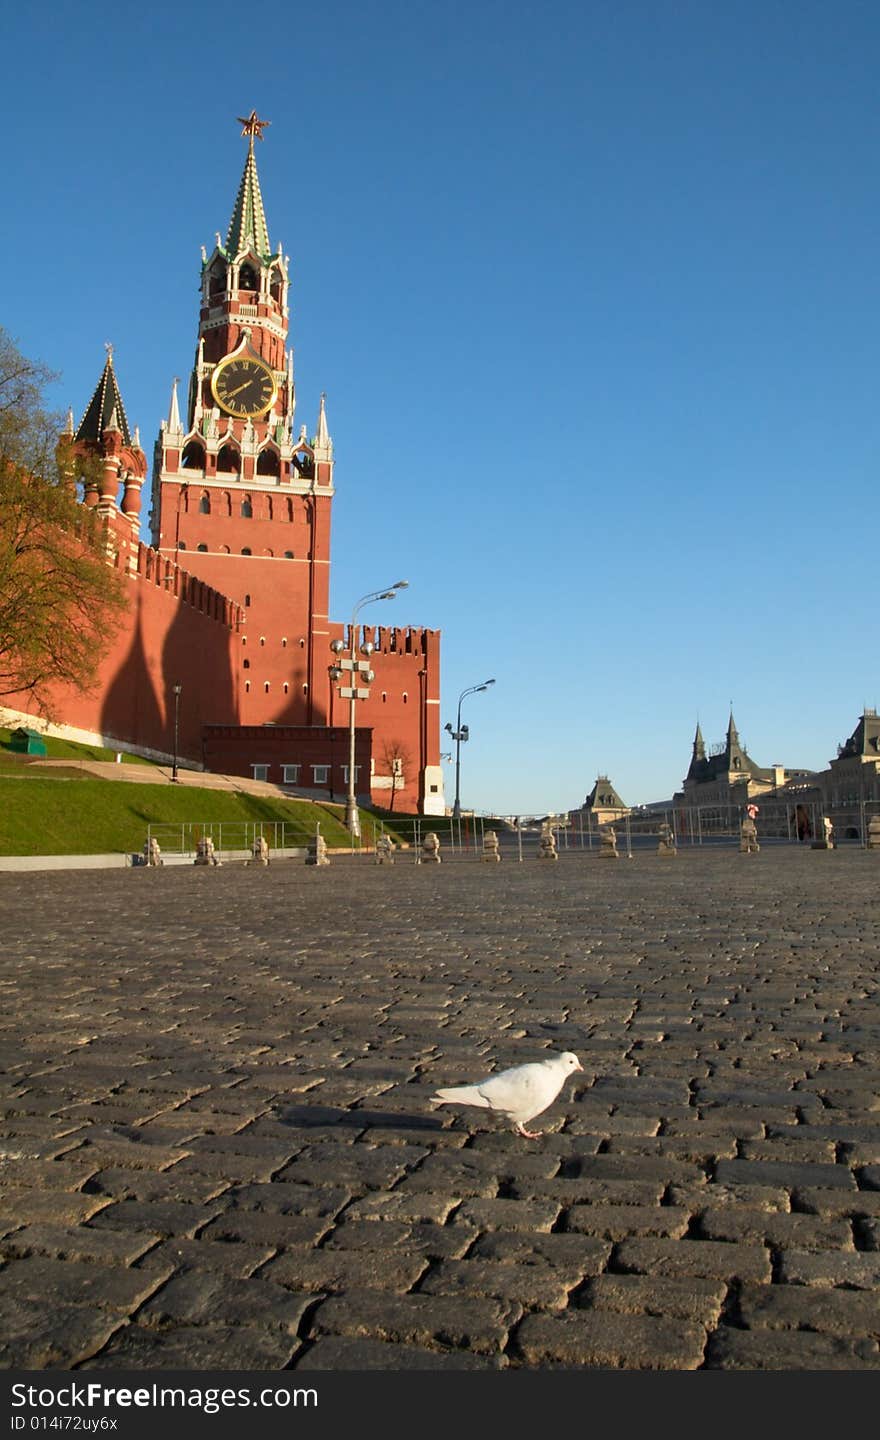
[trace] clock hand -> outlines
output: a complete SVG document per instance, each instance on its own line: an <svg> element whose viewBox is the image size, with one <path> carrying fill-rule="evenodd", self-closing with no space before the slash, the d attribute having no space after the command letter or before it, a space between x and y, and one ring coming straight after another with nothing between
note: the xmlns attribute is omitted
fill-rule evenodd
<svg viewBox="0 0 880 1440"><path fill-rule="evenodd" d="M231 399L238 395L252 383L250 379L236 389L227 392L227 398Z"/></svg>

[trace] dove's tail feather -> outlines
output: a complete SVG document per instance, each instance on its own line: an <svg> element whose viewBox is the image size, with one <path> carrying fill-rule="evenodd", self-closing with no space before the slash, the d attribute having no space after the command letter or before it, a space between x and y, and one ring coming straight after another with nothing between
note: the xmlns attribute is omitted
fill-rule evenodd
<svg viewBox="0 0 880 1440"><path fill-rule="evenodd" d="M480 1091L477 1086L470 1085L438 1090L432 1098L436 1103L460 1103L485 1108L491 1108L490 1103Z"/></svg>

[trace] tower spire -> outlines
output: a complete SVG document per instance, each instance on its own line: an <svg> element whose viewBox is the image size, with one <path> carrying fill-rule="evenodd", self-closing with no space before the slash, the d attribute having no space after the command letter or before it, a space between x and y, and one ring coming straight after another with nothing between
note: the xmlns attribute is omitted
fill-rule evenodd
<svg viewBox="0 0 880 1440"><path fill-rule="evenodd" d="M167 425L168 430L176 433L180 431L181 427L180 416L177 392L177 388L179 381L179 377L175 377L173 381L171 395Z"/></svg>
<svg viewBox="0 0 880 1440"><path fill-rule="evenodd" d="M247 248L250 240L261 258L267 258L272 254L268 233L254 151L254 138L263 139L262 131L270 122L258 119L254 110L249 117L237 117L243 126L242 134L249 137L248 154L228 230L225 248L230 257L234 257Z"/></svg>
<svg viewBox="0 0 880 1440"><path fill-rule="evenodd" d="M125 411L113 366L112 347L109 343L105 347L107 355L103 371L91 400L75 433L75 440L98 442L103 432L111 428L119 429L126 445L131 445L131 436Z"/></svg>

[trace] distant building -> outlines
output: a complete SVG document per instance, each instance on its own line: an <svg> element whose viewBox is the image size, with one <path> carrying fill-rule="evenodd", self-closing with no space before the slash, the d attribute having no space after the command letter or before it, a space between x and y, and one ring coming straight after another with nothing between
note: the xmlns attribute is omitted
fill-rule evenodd
<svg viewBox="0 0 880 1440"><path fill-rule="evenodd" d="M631 813L631 808L626 805L607 776L599 775L580 809L569 811L569 823L573 826L588 830L595 827L618 821Z"/></svg>
<svg viewBox="0 0 880 1440"><path fill-rule="evenodd" d="M790 769L782 765L760 766L751 757L740 740L731 709L725 741L707 755L699 723L696 728L690 765L681 790L674 798L677 805L740 807L787 784L790 780L812 778L811 772Z"/></svg>

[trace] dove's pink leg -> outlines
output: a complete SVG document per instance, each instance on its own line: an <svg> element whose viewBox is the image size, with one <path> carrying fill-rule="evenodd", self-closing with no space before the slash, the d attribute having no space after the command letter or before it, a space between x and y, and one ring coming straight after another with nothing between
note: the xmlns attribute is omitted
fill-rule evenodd
<svg viewBox="0 0 880 1440"><path fill-rule="evenodd" d="M516 1132L526 1138L540 1138L543 1132L536 1132L527 1130L523 1124L518 1124L516 1127Z"/></svg>

